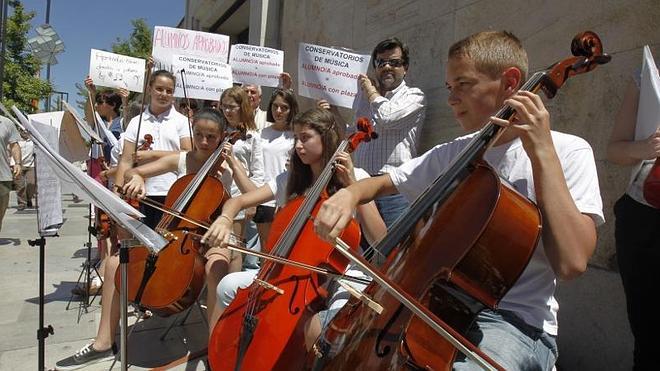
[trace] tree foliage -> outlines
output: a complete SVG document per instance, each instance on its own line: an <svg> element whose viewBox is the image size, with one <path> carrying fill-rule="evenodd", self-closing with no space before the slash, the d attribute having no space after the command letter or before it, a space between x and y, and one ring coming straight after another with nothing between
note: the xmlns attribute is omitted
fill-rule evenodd
<svg viewBox="0 0 660 371"><path fill-rule="evenodd" d="M131 21L133 26L133 30L130 36L127 40L122 40L118 37L116 42L112 46L112 52L118 54L139 58L146 59L151 55L152 41L152 33L150 28L143 17Z"/></svg>
<svg viewBox="0 0 660 371"><path fill-rule="evenodd" d="M5 39L6 45L3 85L3 104L8 107L15 105L24 112L33 113L36 109L31 102L47 97L52 92L52 85L46 81L39 78L38 74L40 70L40 61L27 50L27 35L30 28L30 20L35 17L35 12L26 12L20 1L11 1L10 4L14 10L12 16L7 18Z"/></svg>

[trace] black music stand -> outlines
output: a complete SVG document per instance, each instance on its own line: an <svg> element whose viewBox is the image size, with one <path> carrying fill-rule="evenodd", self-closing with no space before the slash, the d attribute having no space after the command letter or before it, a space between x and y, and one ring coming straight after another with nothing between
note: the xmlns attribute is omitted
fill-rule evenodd
<svg viewBox="0 0 660 371"><path fill-rule="evenodd" d="M87 226L88 235L87 242L82 245L85 246L87 254L86 261L82 264L83 269L79 275L76 283L76 287L80 286L84 274L85 279L84 282L84 290L82 290L82 294L83 300L79 302L77 322L79 322L83 311L88 314L88 309L92 304L98 294L90 295L92 276L91 277L92 269L100 279L101 276L96 267L96 262L92 263L91 253L92 247L92 235L96 235L97 231L96 225L92 225L92 208L95 206L90 202L88 213L88 228ZM74 296L80 296L72 292L65 310L69 310L71 302L73 301ZM91 177L92 159L90 155L88 167L87 168L87 174ZM91 146L97 145L101 146L104 143L99 143L94 137L91 138ZM90 297L92 298L90 302Z"/></svg>
<svg viewBox="0 0 660 371"><path fill-rule="evenodd" d="M30 246L39 246L39 323L37 331L38 347L38 366L40 371L45 369L45 339L50 335L54 335L54 328L50 325L44 327L44 304L45 298L44 294L45 278L45 249L46 241L45 237L57 237L56 229L45 228L45 230L41 230L39 223L39 216L40 204L38 196L38 191L35 194L35 202L37 213L37 225L40 237L37 239L27 241ZM37 182L37 166L36 156L33 154L35 166L35 185Z"/></svg>

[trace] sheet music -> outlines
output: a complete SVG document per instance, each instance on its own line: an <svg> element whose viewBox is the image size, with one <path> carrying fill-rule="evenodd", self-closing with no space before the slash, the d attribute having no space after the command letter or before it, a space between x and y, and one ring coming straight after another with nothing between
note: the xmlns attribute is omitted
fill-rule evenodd
<svg viewBox="0 0 660 371"><path fill-rule="evenodd" d="M113 147L117 145L118 141L116 137L114 135L104 123L104 121L99 114L98 111L95 111L96 119L96 121L101 130L99 130L100 136L104 137L105 140L106 138L111 147Z"/></svg>
<svg viewBox="0 0 660 371"><path fill-rule="evenodd" d="M658 130L660 121L660 76L652 54L648 45L643 47L643 60L642 65L637 117L635 132L635 140L642 140L649 137L653 133ZM641 160L638 164L633 167L631 174L631 182L633 181L642 166Z"/></svg>
<svg viewBox="0 0 660 371"><path fill-rule="evenodd" d="M42 150L44 159L48 161L50 165L65 181L74 182L90 197L95 205L104 210L107 214L147 247L156 253L169 243L160 235L142 223L130 217L143 217L142 214L122 200L109 190L67 161L52 149L47 142L23 114L15 106L11 108L19 120L28 131L33 139L34 145Z"/></svg>
<svg viewBox="0 0 660 371"><path fill-rule="evenodd" d="M35 145L35 164L38 204L38 229L40 237L48 237L56 235L63 222L61 199L61 188L59 179L54 172L52 166L46 161L44 151ZM58 141L58 137L56 128L36 122L33 122L34 127L44 138L53 149L57 149Z"/></svg>
<svg viewBox="0 0 660 371"><path fill-rule="evenodd" d="M643 61L641 75L640 93L635 134L635 140L645 139L653 133L658 130L658 125L660 121L660 76L649 47L650 46L646 45L643 52Z"/></svg>
<svg viewBox="0 0 660 371"><path fill-rule="evenodd" d="M86 135L92 138L98 142L96 143L102 143L103 141L99 135L84 121L76 110L65 101L62 102L66 110L72 114L76 122L81 130L85 132Z"/></svg>

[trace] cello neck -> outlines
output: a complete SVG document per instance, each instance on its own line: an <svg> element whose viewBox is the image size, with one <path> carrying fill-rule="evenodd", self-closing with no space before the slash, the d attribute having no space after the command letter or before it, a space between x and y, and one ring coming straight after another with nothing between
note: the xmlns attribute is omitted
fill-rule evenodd
<svg viewBox="0 0 660 371"><path fill-rule="evenodd" d="M349 141L345 139L340 144L329 161L324 168L315 182L306 193L304 197L304 201L288 225L286 229L277 242L273 251L274 255L287 256L291 248L295 243L300 232L308 220L308 218L317 202L327 187L334 173L334 164L336 156L347 149Z"/></svg>

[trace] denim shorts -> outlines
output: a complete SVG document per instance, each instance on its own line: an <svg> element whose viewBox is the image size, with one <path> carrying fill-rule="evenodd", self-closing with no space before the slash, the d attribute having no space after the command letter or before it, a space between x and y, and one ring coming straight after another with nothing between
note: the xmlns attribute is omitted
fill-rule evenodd
<svg viewBox="0 0 660 371"><path fill-rule="evenodd" d="M480 312L475 321L466 334L466 338L475 344L481 350L506 370L552 370L558 356L556 337L552 336L541 330L527 324L513 312L485 310ZM453 370L481 370L482 368L476 363L459 353L453 366Z"/></svg>

